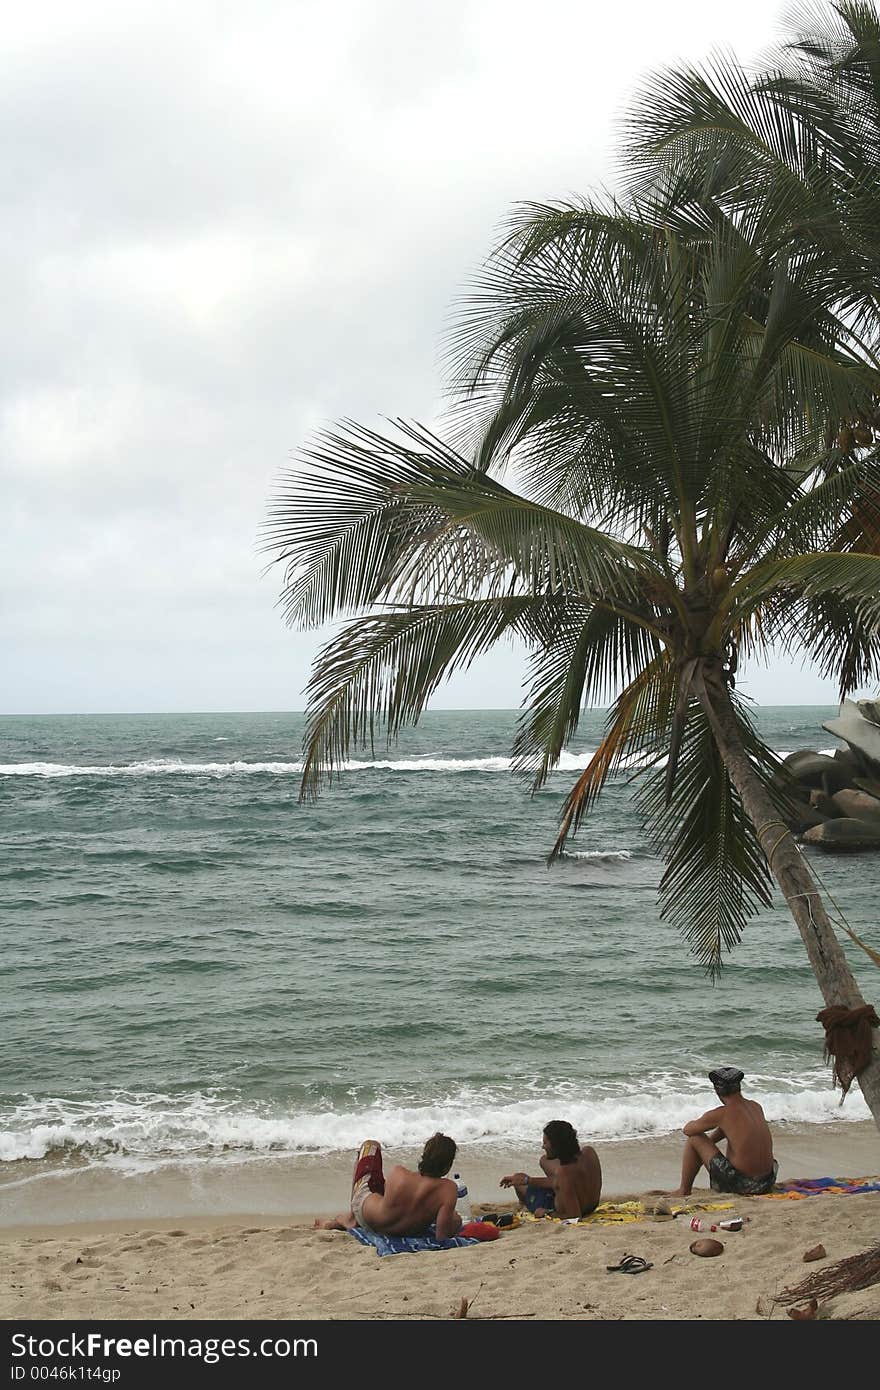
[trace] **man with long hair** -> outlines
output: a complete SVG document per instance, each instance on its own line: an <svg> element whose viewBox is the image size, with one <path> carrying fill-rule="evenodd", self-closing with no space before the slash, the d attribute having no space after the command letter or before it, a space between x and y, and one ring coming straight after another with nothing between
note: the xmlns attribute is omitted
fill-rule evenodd
<svg viewBox="0 0 880 1390"><path fill-rule="evenodd" d="M553 1120L546 1125L543 1132L543 1151L540 1161L542 1176L531 1176L522 1171L502 1177L500 1187L513 1187L522 1205L535 1215L550 1213L563 1218L577 1218L594 1211L600 1200L602 1177L598 1156L590 1145L581 1146L573 1126L565 1120Z"/></svg>

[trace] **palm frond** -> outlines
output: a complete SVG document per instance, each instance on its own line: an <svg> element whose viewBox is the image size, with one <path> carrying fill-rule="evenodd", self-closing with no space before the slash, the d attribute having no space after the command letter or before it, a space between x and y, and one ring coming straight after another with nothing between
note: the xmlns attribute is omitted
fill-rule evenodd
<svg viewBox="0 0 880 1390"><path fill-rule="evenodd" d="M513 770L531 775L533 791L540 789L576 731L582 708L600 706L622 682L627 683L659 656L660 644L653 634L606 609L566 603L560 606L553 625L531 655L525 711L521 716L513 748Z"/></svg>
<svg viewBox="0 0 880 1390"><path fill-rule="evenodd" d="M282 475L262 530L263 551L274 553L273 563L284 566L282 603L287 623L305 627L318 626L345 613L358 612L403 586L426 548L433 545L446 520L442 512L410 506L405 490L417 482L444 477L465 477L471 465L428 431L398 421L399 438L390 438L349 421L339 430L322 433L314 445L304 450L298 466ZM457 568L455 547L448 548L447 558Z"/></svg>
<svg viewBox="0 0 880 1390"><path fill-rule="evenodd" d="M726 602L727 610L740 622L755 608L781 596L812 601L834 598L845 603L852 617L874 629L880 622L880 556L850 552L803 553L782 559L771 559L756 565L733 586Z"/></svg>
<svg viewBox="0 0 880 1390"><path fill-rule="evenodd" d="M519 596L466 600L439 606L424 606L376 614L354 620L324 646L316 658L309 684L301 792L301 799L315 798L321 779L332 780L346 762L352 746L371 746L380 728L391 741L406 724L415 724L430 698L444 678L470 663L508 634L526 637L545 600Z"/></svg>
<svg viewBox="0 0 880 1390"><path fill-rule="evenodd" d="M570 836L576 833L582 820L601 792L607 780L624 766L637 765L660 758L671 720L677 686L675 664L664 650L639 673L620 694L609 712L604 736L597 750L565 799L560 818L560 831L548 858L551 863L561 855Z"/></svg>
<svg viewBox="0 0 880 1390"><path fill-rule="evenodd" d="M721 971L724 955L740 941L747 922L761 906L771 902L769 869L754 828L728 775L706 716L696 700L691 701L670 803L663 771L648 776L636 799L652 843L667 864L660 885L660 915L674 924L683 934L712 979ZM767 781L774 759L758 742L746 720L741 719L744 735L757 767Z"/></svg>

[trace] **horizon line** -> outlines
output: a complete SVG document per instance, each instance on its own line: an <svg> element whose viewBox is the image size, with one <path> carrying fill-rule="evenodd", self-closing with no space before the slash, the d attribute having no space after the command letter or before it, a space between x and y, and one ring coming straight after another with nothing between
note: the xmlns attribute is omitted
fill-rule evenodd
<svg viewBox="0 0 880 1390"><path fill-rule="evenodd" d="M138 710L112 709L98 710L0 711L0 719L128 717L149 717L251 715L301 715L307 713L307 709L261 709L232 707L227 709L180 709ZM523 713L523 706L451 706L426 709L421 717L443 713L493 713L518 715ZM769 702L751 701L759 709L817 709L840 708L840 702L818 703ZM580 713L606 712L610 705L585 707Z"/></svg>

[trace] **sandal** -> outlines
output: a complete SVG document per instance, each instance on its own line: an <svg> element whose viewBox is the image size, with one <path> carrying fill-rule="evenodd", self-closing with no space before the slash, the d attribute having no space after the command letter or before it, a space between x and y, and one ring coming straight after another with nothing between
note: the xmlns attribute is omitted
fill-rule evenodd
<svg viewBox="0 0 880 1390"><path fill-rule="evenodd" d="M616 1265L606 1266L607 1272L622 1272L636 1274L653 1268L653 1264L647 1261L642 1257L636 1255L624 1253L620 1263Z"/></svg>

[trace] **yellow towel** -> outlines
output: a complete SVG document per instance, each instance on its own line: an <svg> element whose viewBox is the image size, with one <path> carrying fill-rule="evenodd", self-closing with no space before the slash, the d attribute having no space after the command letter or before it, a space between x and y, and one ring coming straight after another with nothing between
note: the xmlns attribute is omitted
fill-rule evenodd
<svg viewBox="0 0 880 1390"><path fill-rule="evenodd" d="M593 1224L606 1225L626 1224L644 1219L654 1214L652 1205L639 1200L617 1202L601 1202L594 1212L577 1220L552 1215L539 1217L527 1212L520 1213L520 1218L523 1222L534 1221L553 1221L582 1226ZM675 1215L699 1211L717 1211L730 1209L734 1205L731 1201L719 1202L707 1202L691 1201L669 1206L671 1213Z"/></svg>

